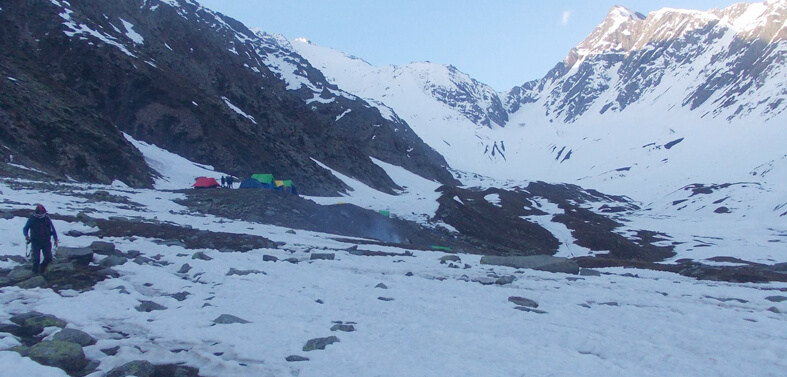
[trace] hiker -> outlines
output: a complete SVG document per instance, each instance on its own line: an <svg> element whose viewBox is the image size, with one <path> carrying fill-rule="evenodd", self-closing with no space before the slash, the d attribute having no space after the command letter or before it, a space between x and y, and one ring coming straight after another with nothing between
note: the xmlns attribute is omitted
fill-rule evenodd
<svg viewBox="0 0 787 377"><path fill-rule="evenodd" d="M40 204L37 204L33 215L30 216L23 229L23 233L28 244L30 244L31 250L32 270L34 273L45 272L47 267L52 261L53 257L52 252L52 246L50 238L53 238L55 247L58 247L58 239L56 231L51 219L50 219L44 206ZM41 252L44 255L43 261L40 261Z"/></svg>
<svg viewBox="0 0 787 377"><path fill-rule="evenodd" d="M221 187L225 187L225 181L226 183L225 176L222 176L221 179Z"/></svg>
<svg viewBox="0 0 787 377"><path fill-rule="evenodd" d="M229 188L233 188L234 179L233 176L228 176L227 179L227 183Z"/></svg>

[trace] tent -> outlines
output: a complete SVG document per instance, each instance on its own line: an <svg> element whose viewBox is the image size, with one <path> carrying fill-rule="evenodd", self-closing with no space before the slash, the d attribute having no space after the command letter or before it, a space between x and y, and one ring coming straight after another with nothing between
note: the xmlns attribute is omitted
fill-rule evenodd
<svg viewBox="0 0 787 377"><path fill-rule="evenodd" d="M256 180L261 183L263 187L272 189L275 188L274 182L275 180L273 175L271 174L261 174L257 173L259 174L252 174L251 178Z"/></svg>
<svg viewBox="0 0 787 377"><path fill-rule="evenodd" d="M193 185L194 188L213 188L220 187L220 185L216 180L215 178L203 177L198 177Z"/></svg>
<svg viewBox="0 0 787 377"><path fill-rule="evenodd" d="M265 188L266 186L261 183L257 179L251 178L250 178L241 182L239 188L245 189L246 188Z"/></svg>
<svg viewBox="0 0 787 377"><path fill-rule="evenodd" d="M276 180L275 182L274 180L275 188L276 190L281 191L289 192L297 195L298 194L297 189L294 185L291 180Z"/></svg>

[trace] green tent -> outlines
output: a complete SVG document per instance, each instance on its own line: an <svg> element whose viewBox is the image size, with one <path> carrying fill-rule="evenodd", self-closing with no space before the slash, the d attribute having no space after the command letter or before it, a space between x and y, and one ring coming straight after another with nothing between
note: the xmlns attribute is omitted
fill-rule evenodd
<svg viewBox="0 0 787 377"><path fill-rule="evenodd" d="M261 184L266 185L267 188L274 188L274 176L271 174L261 174L257 173L259 174L254 174L250 177L260 182Z"/></svg>

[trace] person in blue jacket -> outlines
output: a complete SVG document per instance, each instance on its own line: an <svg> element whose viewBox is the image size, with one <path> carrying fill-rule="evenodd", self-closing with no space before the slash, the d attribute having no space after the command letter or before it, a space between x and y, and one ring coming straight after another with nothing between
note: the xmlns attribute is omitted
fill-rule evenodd
<svg viewBox="0 0 787 377"><path fill-rule="evenodd" d="M31 249L32 269L34 273L45 272L46 268L53 259L52 250L52 244L50 239L54 239L54 246L58 247L58 237L54 226L43 205L37 204L34 213L28 219L23 229L23 233L27 243L31 245ZM42 252L44 257L42 262L40 259Z"/></svg>

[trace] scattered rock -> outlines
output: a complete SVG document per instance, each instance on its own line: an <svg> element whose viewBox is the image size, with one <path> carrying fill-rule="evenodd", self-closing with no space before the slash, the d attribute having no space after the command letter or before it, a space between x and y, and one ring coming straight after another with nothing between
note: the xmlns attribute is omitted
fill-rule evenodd
<svg viewBox="0 0 787 377"><path fill-rule="evenodd" d="M78 264L85 266L89 265L93 260L94 252L89 248L80 248L62 247L62 246L57 248L57 258L59 259L71 261Z"/></svg>
<svg viewBox="0 0 787 377"><path fill-rule="evenodd" d="M314 253L310 255L310 260L334 260L335 258L335 254L333 253Z"/></svg>
<svg viewBox="0 0 787 377"><path fill-rule="evenodd" d="M388 289L388 287L383 283L379 283L374 287L377 288L384 289Z"/></svg>
<svg viewBox="0 0 787 377"><path fill-rule="evenodd" d="M29 350L27 356L39 363L48 366L56 367L62 369L67 372L74 372L82 370L86 366L88 362L80 345L76 343L60 341L43 341L32 346Z"/></svg>
<svg viewBox="0 0 787 377"><path fill-rule="evenodd" d="M538 314L546 314L547 312L541 310L535 309L529 307L519 306L518 306L514 308L514 309L525 312L530 312Z"/></svg>
<svg viewBox="0 0 787 377"><path fill-rule="evenodd" d="M108 256L113 255L120 255L120 253L116 251L116 247L113 243L102 241L94 241L89 247L94 253Z"/></svg>
<svg viewBox="0 0 787 377"><path fill-rule="evenodd" d="M481 259L481 264L485 264L537 270L558 273L562 273L579 274L579 267L577 263L569 259L544 255L534 255L532 256L483 256Z"/></svg>
<svg viewBox="0 0 787 377"><path fill-rule="evenodd" d="M324 304L323 300L319 299L315 300L315 302L319 304Z"/></svg>
<svg viewBox="0 0 787 377"><path fill-rule="evenodd" d="M286 262L288 262L294 264L298 264L299 262L300 261L296 258L288 258L283 260Z"/></svg>
<svg viewBox="0 0 787 377"><path fill-rule="evenodd" d="M209 261L214 259L203 252L197 252L192 255L192 259L196 259L200 260Z"/></svg>
<svg viewBox="0 0 787 377"><path fill-rule="evenodd" d="M394 298L384 297L378 297L378 300L389 302L390 301L394 301Z"/></svg>
<svg viewBox="0 0 787 377"><path fill-rule="evenodd" d="M150 362L142 360L137 360L122 365L111 370L105 377L126 377L130 376L141 377L153 377L155 372L155 367Z"/></svg>
<svg viewBox="0 0 787 377"><path fill-rule="evenodd" d="M100 349L102 350L100 351L109 356L113 356L116 355L120 348L120 346L115 346L110 348Z"/></svg>
<svg viewBox="0 0 787 377"><path fill-rule="evenodd" d="M9 273L6 277L12 283L16 283L27 280L34 277L35 274L30 270L26 268L16 268Z"/></svg>
<svg viewBox="0 0 787 377"><path fill-rule="evenodd" d="M581 268L579 271L579 275L582 276L601 276L601 272L600 272L596 270L585 268Z"/></svg>
<svg viewBox="0 0 787 377"><path fill-rule="evenodd" d="M43 288L47 288L48 284L44 277L40 276L36 276L16 284L17 287L24 289Z"/></svg>
<svg viewBox="0 0 787 377"><path fill-rule="evenodd" d="M143 256L139 256L135 258L134 258L133 262L139 265L152 264L156 262L152 259Z"/></svg>
<svg viewBox="0 0 787 377"><path fill-rule="evenodd" d="M508 301L513 303L519 306L534 308L536 308L539 306L538 303L530 299L525 298L516 296L509 296Z"/></svg>
<svg viewBox="0 0 787 377"><path fill-rule="evenodd" d="M415 275L411 272L407 272L405 275L405 276L410 277L414 276Z"/></svg>
<svg viewBox="0 0 787 377"><path fill-rule="evenodd" d="M270 255L263 255L263 261L266 262L277 262L278 260L278 258L274 256Z"/></svg>
<svg viewBox="0 0 787 377"><path fill-rule="evenodd" d="M103 268L109 268L120 265L124 264L129 261L128 260L127 258L121 256L111 255L99 262L99 266Z"/></svg>
<svg viewBox="0 0 787 377"><path fill-rule="evenodd" d="M456 262L461 263L461 259L458 256L454 255L446 255L438 259L441 261L441 264L444 264L448 262Z"/></svg>
<svg viewBox="0 0 787 377"><path fill-rule="evenodd" d="M768 311L778 314L782 313L781 312L778 308L774 307L772 307L768 309Z"/></svg>
<svg viewBox="0 0 787 377"><path fill-rule="evenodd" d="M291 355L287 357L286 356L286 361L291 362L309 361L309 358L304 357L296 355Z"/></svg>
<svg viewBox="0 0 787 377"><path fill-rule="evenodd" d="M516 277L512 275L508 275L498 278L495 282L495 284L500 285L505 285L513 283L516 279Z"/></svg>
<svg viewBox="0 0 787 377"><path fill-rule="evenodd" d="M326 346L340 341L336 336L331 336L329 337L321 338L317 338L309 340L303 348L303 352L307 352L315 350L324 350Z"/></svg>
<svg viewBox="0 0 787 377"><path fill-rule="evenodd" d="M223 314L213 320L214 324L237 324L235 323L245 324L250 323L250 322L241 318L231 315L227 314Z"/></svg>
<svg viewBox="0 0 787 377"><path fill-rule="evenodd" d="M782 302L786 300L787 300L787 297L781 296L768 296L770 297L766 297L765 299L772 302Z"/></svg>
<svg viewBox="0 0 787 377"><path fill-rule="evenodd" d="M335 325L331 327L331 331L333 331L354 332L355 330L354 326L350 324L335 324Z"/></svg>
<svg viewBox="0 0 787 377"><path fill-rule="evenodd" d="M178 273L183 274L188 273L192 268L188 263L184 263L178 271Z"/></svg>
<svg viewBox="0 0 787 377"><path fill-rule="evenodd" d="M142 300L144 301L140 301L140 305L136 306L135 309L140 312L149 312L161 310L166 310L167 308L163 306L152 301Z"/></svg>
<svg viewBox="0 0 787 377"><path fill-rule="evenodd" d="M58 341L62 341L76 343L83 347L89 346L95 344L96 340L91 336L84 332L79 330L66 328L57 333L53 336L53 340Z"/></svg>
<svg viewBox="0 0 787 377"><path fill-rule="evenodd" d="M292 229L288 230L284 233L289 234L295 235L297 233L293 230Z"/></svg>
<svg viewBox="0 0 787 377"><path fill-rule="evenodd" d="M179 292L174 294L168 295L171 297L177 300L178 301L184 301L190 293L188 292L182 291L184 292Z"/></svg>
<svg viewBox="0 0 787 377"><path fill-rule="evenodd" d="M229 272L225 275L228 276L234 276L232 275L244 276L252 274L260 274L267 275L265 272L256 270L238 270L234 268L230 268Z"/></svg>

